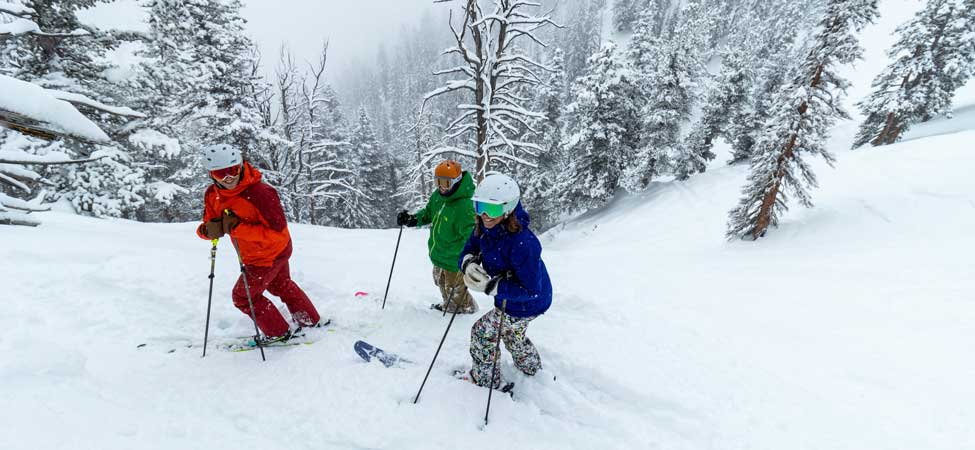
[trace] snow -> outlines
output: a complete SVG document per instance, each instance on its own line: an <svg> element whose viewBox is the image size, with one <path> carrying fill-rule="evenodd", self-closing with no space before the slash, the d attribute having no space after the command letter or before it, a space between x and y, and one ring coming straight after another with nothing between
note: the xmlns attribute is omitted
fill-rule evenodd
<svg viewBox="0 0 975 450"><path fill-rule="evenodd" d="M0 23L0 36L7 35L17 35L31 33L40 31L39 26L34 22L27 19L19 18L7 23Z"/></svg>
<svg viewBox="0 0 975 450"><path fill-rule="evenodd" d="M23 15L34 14L35 10L26 6L20 4L4 2L0 2L0 13L6 13L14 15Z"/></svg>
<svg viewBox="0 0 975 450"><path fill-rule="evenodd" d="M107 105L81 94L61 91L59 90L49 89L46 91L59 100L63 100L73 104L86 106L116 115L140 118L146 118L147 116L128 107L118 107Z"/></svg>
<svg viewBox="0 0 975 450"><path fill-rule="evenodd" d="M507 352L502 371L518 383L515 397L493 396L490 426L481 428L487 392L451 379L451 370L469 365L468 334L475 317L457 317L418 405L411 403L448 321L427 308L439 299L426 254L427 230L405 230L386 308L379 309L398 230L346 230L291 224L295 247L291 274L334 325L316 345L269 350L264 364L256 352L230 353L211 348L204 360L197 349L167 350L202 341L208 289L209 243L194 237L196 223L154 224L80 217L60 211L29 214L0 211L0 220L42 220L39 228L5 227L0 235L0 272L5 282L0 321L0 424L0 448L7 450L65 448L130 449L388 448L393 449L708 449L951 450L975 448L975 362L969 357L975 337L975 264L970 254L975 245L975 152L975 82L958 91L954 116L916 125L897 145L848 151L857 120L839 123L829 144L838 161L835 170L812 160L821 188L813 192L816 209L794 208L759 242L724 241L726 219L745 182L747 165L726 167L721 153L706 173L684 182L657 182L645 193L625 197L542 235L545 259L556 291L552 309L532 324L527 333L540 349L545 369L533 379L517 375ZM911 16L917 1L884 0L882 21L864 31L867 59L848 74L854 83L846 106L864 97L883 62L894 25ZM253 332L251 322L231 305L230 292L239 269L230 242L220 241L209 336L212 342ZM88 120L37 86L0 76L1 91L0 108L27 109L79 126ZM417 362L392 370L359 361L351 348L359 338ZM139 131L131 142L175 152L164 136ZM151 186L161 202L186 194L159 180ZM9 150L0 157L39 157ZM476 295L483 314L491 300Z"/></svg>
<svg viewBox="0 0 975 450"><path fill-rule="evenodd" d="M64 133L96 142L106 142L110 139L98 126L88 119L67 102L59 100L46 90L36 85L0 74L0 92L5 93L0 99L0 110L5 110L17 113L32 119L43 122Z"/></svg>
<svg viewBox="0 0 975 450"><path fill-rule="evenodd" d="M158 201L164 203L169 203L181 195L184 195L190 193L187 189L175 184L163 181L155 181L157 182L148 183L148 187L154 198Z"/></svg>
<svg viewBox="0 0 975 450"><path fill-rule="evenodd" d="M815 166L821 182L816 209L795 209L783 218L783 225L758 243L724 241L725 216L745 179L746 166L714 168L686 182L658 184L644 194L626 197L543 236L544 256L557 290L552 309L529 327L529 335L540 349L546 369L532 380L515 374L509 356L503 370L518 383L516 397L494 396L491 425L481 430L486 391L452 380L449 371L469 364L468 332L475 317L457 317L418 405L411 403L447 322L427 307L439 297L430 279L425 230L405 230L386 310L379 310L397 231L347 230L291 225L296 248L291 264L294 277L335 326L313 346L269 350L266 364L254 353L231 353L213 349L201 360L198 349L167 350L202 339L206 305L209 244L194 237L194 224L145 224L42 212L40 228L13 227L0 234L0 270L8 280L0 329L2 421L10 430L0 436L0 448L164 448L257 449L287 443L289 448L469 448L589 449L594 448L741 449L824 448L835 449L972 448L975 362L965 356L975 336L975 282L970 252L975 246L975 180L969 173L975 159L967 144L975 137L972 130L924 137L909 135L904 143L852 152L837 148L838 169ZM230 304L230 290L238 270L230 243L219 243L210 339L249 334L252 324ZM351 348L361 338L418 363L391 369L358 361ZM490 300L477 296L483 313Z"/></svg>
<svg viewBox="0 0 975 450"><path fill-rule="evenodd" d="M140 5L138 0L115 0L104 3L98 3L90 8L79 11L77 15L79 19L83 24L103 29L138 32L148 32L148 22L149 16L146 9Z"/></svg>
<svg viewBox="0 0 975 450"><path fill-rule="evenodd" d="M123 42L115 49L106 53L106 60L113 66L105 70L105 76L107 80L116 83L122 83L131 80L135 77L137 71L140 64L149 60L140 54L145 48L145 45L140 42Z"/></svg>
<svg viewBox="0 0 975 450"><path fill-rule="evenodd" d="M155 130L143 128L129 136L129 141L134 144L144 148L160 148L158 155L163 158L171 158L175 157L181 153L181 146L178 139L167 136Z"/></svg>
<svg viewBox="0 0 975 450"><path fill-rule="evenodd" d="M48 152L43 155L32 154L21 150L0 150L0 163L45 163L49 164L61 162L68 162L76 159L65 153L57 151L52 151Z"/></svg>

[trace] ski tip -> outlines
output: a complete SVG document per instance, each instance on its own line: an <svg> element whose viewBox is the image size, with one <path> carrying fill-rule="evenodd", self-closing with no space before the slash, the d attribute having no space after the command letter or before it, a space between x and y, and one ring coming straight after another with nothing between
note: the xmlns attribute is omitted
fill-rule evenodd
<svg viewBox="0 0 975 450"><path fill-rule="evenodd" d="M354 295L356 297L365 297L369 295L369 293L361 291L357 291Z"/></svg>

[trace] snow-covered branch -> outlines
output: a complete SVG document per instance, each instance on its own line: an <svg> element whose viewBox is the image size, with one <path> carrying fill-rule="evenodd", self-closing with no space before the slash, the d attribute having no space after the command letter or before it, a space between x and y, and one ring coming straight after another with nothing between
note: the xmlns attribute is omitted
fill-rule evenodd
<svg viewBox="0 0 975 450"><path fill-rule="evenodd" d="M68 103L59 99L49 91L39 86L0 74L0 91L5 93L0 99L0 126L16 129L37 131L41 133L46 132L55 135L62 135L97 143L108 143L110 139L107 134Z"/></svg>
<svg viewBox="0 0 975 450"><path fill-rule="evenodd" d="M47 92L51 93L57 99L66 101L76 106L80 105L85 106L114 115L127 117L142 118L146 118L146 115L127 107L117 107L104 104L81 94L66 92L57 90L47 89Z"/></svg>

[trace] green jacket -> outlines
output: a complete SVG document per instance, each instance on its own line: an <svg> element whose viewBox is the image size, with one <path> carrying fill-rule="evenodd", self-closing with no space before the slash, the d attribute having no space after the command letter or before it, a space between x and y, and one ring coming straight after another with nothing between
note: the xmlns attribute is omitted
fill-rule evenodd
<svg viewBox="0 0 975 450"><path fill-rule="evenodd" d="M417 226L421 226L432 223L432 229L428 240L429 256L434 265L450 272L458 272L457 262L464 247L473 230L475 221L475 214L472 199L475 188L472 176L465 171L456 191L448 197L444 197L436 190L432 193L426 207L416 212Z"/></svg>

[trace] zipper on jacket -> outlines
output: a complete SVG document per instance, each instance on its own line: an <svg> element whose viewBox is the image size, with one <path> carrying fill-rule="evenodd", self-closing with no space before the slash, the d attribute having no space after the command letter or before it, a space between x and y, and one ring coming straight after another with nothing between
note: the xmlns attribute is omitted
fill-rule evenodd
<svg viewBox="0 0 975 450"><path fill-rule="evenodd" d="M437 245L437 227L440 223L439 219L442 215L442 213L447 203L445 202L438 211L434 218L434 227L431 235L433 243L431 247L430 252L432 254Z"/></svg>

